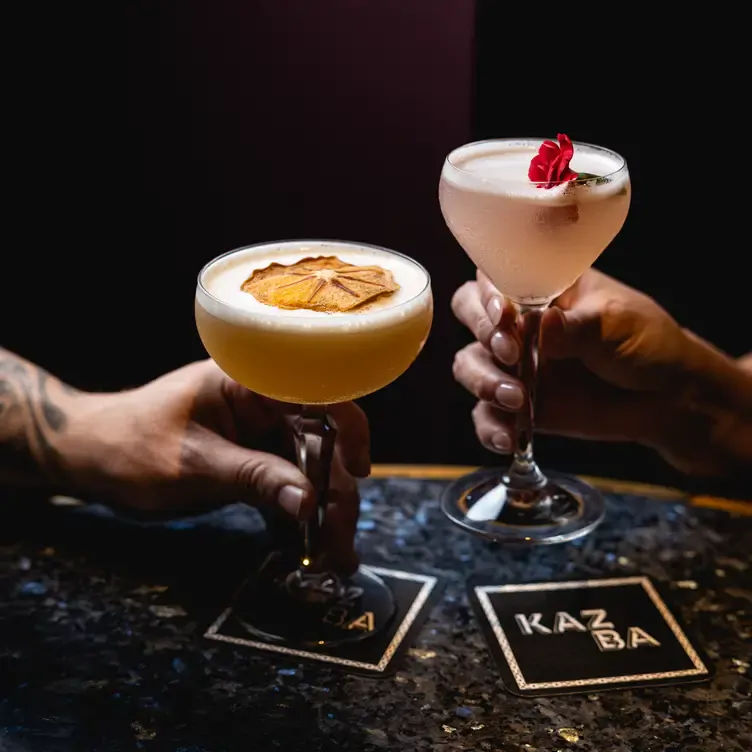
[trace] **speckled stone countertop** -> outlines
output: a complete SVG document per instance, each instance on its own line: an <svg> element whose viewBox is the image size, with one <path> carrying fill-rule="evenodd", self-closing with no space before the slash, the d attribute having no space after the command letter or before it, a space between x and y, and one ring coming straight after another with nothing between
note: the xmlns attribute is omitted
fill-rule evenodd
<svg viewBox="0 0 752 752"><path fill-rule="evenodd" d="M676 502L621 494L608 496L608 519L594 534L579 543L524 552L499 551L461 533L442 518L437 504L443 482L393 479L366 481L358 545L366 562L445 576L447 587L398 673L386 681L363 678L203 639L207 621L185 603L184 593L212 592L220 601L252 563L262 533L256 515L238 504L206 518L145 526L120 522L102 510L52 509L47 505L0 504L0 749L4 751L167 750L178 752L373 750L519 752L574 750L581 752L748 752L752 747L752 568L752 518L683 506ZM717 666L713 683L533 699L505 693L466 598L465 581L470 574L489 574L500 583L644 573L670 584L673 602Z"/></svg>

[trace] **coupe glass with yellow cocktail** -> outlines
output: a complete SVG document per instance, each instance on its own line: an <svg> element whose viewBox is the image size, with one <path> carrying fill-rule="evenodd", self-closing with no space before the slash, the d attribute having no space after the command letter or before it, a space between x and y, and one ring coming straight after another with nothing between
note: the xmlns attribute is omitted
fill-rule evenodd
<svg viewBox="0 0 752 752"><path fill-rule="evenodd" d="M252 391L283 402L301 405L295 429L299 463L319 495L319 514L305 526L301 553L290 567L290 557L278 556L257 579L256 606L244 617L248 627L264 638L306 645L330 644L358 640L385 627L396 608L388 586L364 566L346 582L333 573L316 569L336 428L326 410L327 405L359 398L383 388L404 373L420 352L429 334L434 306L428 274L422 266L402 254L370 245L336 241L307 240L266 243L231 251L210 262L200 273L196 292L195 313L199 334L209 354L226 374Z"/></svg>

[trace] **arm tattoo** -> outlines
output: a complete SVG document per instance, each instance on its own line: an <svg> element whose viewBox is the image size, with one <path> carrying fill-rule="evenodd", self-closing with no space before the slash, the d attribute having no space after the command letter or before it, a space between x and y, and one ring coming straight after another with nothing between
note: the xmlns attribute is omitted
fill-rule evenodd
<svg viewBox="0 0 752 752"><path fill-rule="evenodd" d="M43 485L49 483L59 483L65 480L61 459L56 447L56 437L66 429L68 418L64 409L51 398L48 387L51 383L57 385L54 390L73 395L78 391L57 381L50 374L0 347L0 480L18 482L28 485Z"/></svg>

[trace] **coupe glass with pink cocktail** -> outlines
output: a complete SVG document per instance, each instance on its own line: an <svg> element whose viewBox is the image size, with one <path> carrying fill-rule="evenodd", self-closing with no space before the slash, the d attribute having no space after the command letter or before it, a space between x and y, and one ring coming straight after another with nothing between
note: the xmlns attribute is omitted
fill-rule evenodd
<svg viewBox="0 0 752 752"><path fill-rule="evenodd" d="M517 372L525 387L526 402L517 419L514 458L508 471L486 470L471 474L448 487L441 505L451 520L468 530L494 540L530 544L549 544L572 540L588 533L603 519L603 499L593 487L574 477L540 470L533 455L534 401L541 317L551 302L589 268L622 228L628 213L631 191L626 161L610 149L574 142L560 134L557 142L540 139L498 139L469 144L452 151L445 160L439 190L441 209L448 227L475 264L516 307L521 357Z"/></svg>

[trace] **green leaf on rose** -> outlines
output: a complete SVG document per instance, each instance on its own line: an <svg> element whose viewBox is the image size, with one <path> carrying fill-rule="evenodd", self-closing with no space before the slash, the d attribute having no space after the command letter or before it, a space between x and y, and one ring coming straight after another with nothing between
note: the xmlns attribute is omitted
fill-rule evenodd
<svg viewBox="0 0 752 752"><path fill-rule="evenodd" d="M600 176L590 173L578 172L574 183L586 185L590 184L595 185L601 185L612 181L607 177ZM622 195L626 195L627 191L627 185L625 184L619 193Z"/></svg>
<svg viewBox="0 0 752 752"><path fill-rule="evenodd" d="M590 173L581 172L577 174L576 182L581 183L593 183L597 185L603 184L609 182L608 178Z"/></svg>

